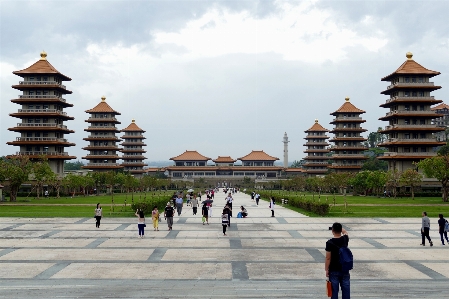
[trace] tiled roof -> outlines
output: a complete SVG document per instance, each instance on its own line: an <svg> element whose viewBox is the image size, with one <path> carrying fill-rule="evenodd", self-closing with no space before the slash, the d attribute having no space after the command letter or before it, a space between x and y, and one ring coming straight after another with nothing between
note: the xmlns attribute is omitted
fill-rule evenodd
<svg viewBox="0 0 449 299"><path fill-rule="evenodd" d="M389 75L381 79L381 81L390 81L392 76L399 74L404 74L417 75L421 74L430 75L430 77L432 77L440 74L440 72L434 71L427 69L412 59L413 55L412 53L408 52L406 55L407 59L396 71Z"/></svg>
<svg viewBox="0 0 449 299"><path fill-rule="evenodd" d="M59 74L63 81L71 81L71 78L68 77L64 75L54 68L46 59L47 54L43 51L41 54L41 59L29 67L25 69L18 71L14 71L13 74L19 75L19 76L23 74Z"/></svg>
<svg viewBox="0 0 449 299"><path fill-rule="evenodd" d="M238 158L238 160L245 161L245 160L250 161L272 161L279 160L279 158L271 156L267 154L263 151L255 151L253 150L252 152L245 156L240 158Z"/></svg>
<svg viewBox="0 0 449 299"><path fill-rule="evenodd" d="M449 109L449 105L445 104L446 103L442 103L436 106L431 108L431 110L436 111L434 110Z"/></svg>
<svg viewBox="0 0 449 299"><path fill-rule="evenodd" d="M231 170L235 172L242 171L279 171L283 169L283 167L277 166L228 166L224 167L214 166L170 166L166 168L166 169L170 171L208 171L227 170Z"/></svg>
<svg viewBox="0 0 449 299"><path fill-rule="evenodd" d="M178 156L170 158L170 160L177 161L177 160L182 161L204 161L211 160L211 158L203 156L196 151L188 151L186 150L185 152Z"/></svg>
<svg viewBox="0 0 449 299"><path fill-rule="evenodd" d="M233 163L237 161L233 159L229 156L217 156L219 157L214 160L213 161L213 162L220 163Z"/></svg>
<svg viewBox="0 0 449 299"><path fill-rule="evenodd" d="M132 131L147 132L143 130L138 126L137 126L134 119L133 119L131 124L126 128L121 131Z"/></svg>
<svg viewBox="0 0 449 299"><path fill-rule="evenodd" d="M148 173L151 172L149 173L161 172L165 172L166 170L166 168L150 167L149 168L145 168L144 171Z"/></svg>
<svg viewBox="0 0 449 299"><path fill-rule="evenodd" d="M332 113L331 114L331 115L335 115L337 113L365 113L365 111L357 108L350 102L348 96L346 99L345 97L345 102L339 109Z"/></svg>
<svg viewBox="0 0 449 299"><path fill-rule="evenodd" d="M121 115L122 114L112 109L105 101L106 97L102 97L102 100L98 105L91 109L84 112L89 113L112 113L117 115Z"/></svg>
<svg viewBox="0 0 449 299"><path fill-rule="evenodd" d="M285 169L285 172L305 172L305 170L301 168L289 168Z"/></svg>
<svg viewBox="0 0 449 299"><path fill-rule="evenodd" d="M313 126L304 132L318 131L323 132L328 132L328 130L324 128L324 127L319 124L317 119L315 119L315 123L312 125Z"/></svg>

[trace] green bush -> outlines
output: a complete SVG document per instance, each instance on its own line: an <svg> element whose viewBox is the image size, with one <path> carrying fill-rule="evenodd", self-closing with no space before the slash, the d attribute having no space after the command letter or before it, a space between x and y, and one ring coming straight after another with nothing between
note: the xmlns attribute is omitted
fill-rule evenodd
<svg viewBox="0 0 449 299"><path fill-rule="evenodd" d="M268 199L272 196L274 197L276 204L280 204L282 199L288 199L288 205L303 209L309 212L312 212L321 216L326 216L329 212L330 209L329 204L323 202L319 202L308 199L303 199L299 197L293 196L288 196L276 194L270 194L270 192L266 192L260 191L259 193L263 199L264 198Z"/></svg>
<svg viewBox="0 0 449 299"><path fill-rule="evenodd" d="M152 209L153 211L154 206L158 206L159 213L163 214L163 212L165 208L167 203L171 200L171 196L165 196L163 197L151 197L143 201L138 202L134 202L131 206L131 209L134 211L141 209L144 213L146 215L151 215Z"/></svg>

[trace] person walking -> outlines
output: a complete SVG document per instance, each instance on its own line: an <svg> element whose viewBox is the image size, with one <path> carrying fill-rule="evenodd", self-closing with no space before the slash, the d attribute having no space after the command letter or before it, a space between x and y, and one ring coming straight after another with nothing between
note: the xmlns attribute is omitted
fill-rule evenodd
<svg viewBox="0 0 449 299"><path fill-rule="evenodd" d="M170 202L168 202L166 208L165 206L164 214L164 218L166 219L169 231L170 230L172 230L173 223L174 209L171 205Z"/></svg>
<svg viewBox="0 0 449 299"><path fill-rule="evenodd" d="M270 198L270 208L272 213L271 217L275 217L274 215L275 199L273 196Z"/></svg>
<svg viewBox="0 0 449 299"><path fill-rule="evenodd" d="M99 202L98 204L97 202L97 206L95 210L96 227L98 228L100 227L100 223L102 216L102 209Z"/></svg>
<svg viewBox="0 0 449 299"><path fill-rule="evenodd" d="M198 198L195 198L195 196L192 196L191 200L191 204L193 212L193 215L196 215L197 213L198 202Z"/></svg>
<svg viewBox="0 0 449 299"><path fill-rule="evenodd" d="M226 203L229 207L231 211L231 214L230 212L229 216L232 217L232 211L233 198L231 194L232 193L228 193L228 196L226 198Z"/></svg>
<svg viewBox="0 0 449 299"><path fill-rule="evenodd" d="M206 221L209 226L208 220L209 210L209 209L207 205L205 204L203 204L202 211L202 218L203 224L204 226Z"/></svg>
<svg viewBox="0 0 449 299"><path fill-rule="evenodd" d="M159 213L157 206L154 206L152 213L152 218L153 226L155 231L159 231L158 227L159 217L160 216Z"/></svg>
<svg viewBox="0 0 449 299"><path fill-rule="evenodd" d="M350 299L350 276L349 272L342 271L342 266L340 260L340 247L348 247L349 237L347 231L343 229L341 224L336 222L332 226L332 230L333 238L327 241L325 249L326 253L325 262L325 269L326 275L331 283L332 287L332 295L331 299L338 299L338 295L340 287L342 292L342 299Z"/></svg>
<svg viewBox="0 0 449 299"><path fill-rule="evenodd" d="M256 205L258 206L260 198L260 194L258 193L256 193L255 197Z"/></svg>
<svg viewBox="0 0 449 299"><path fill-rule="evenodd" d="M232 213L232 209L230 208L228 204L227 203L223 209L223 210L227 215L228 213L229 218L228 216L228 225L230 228L230 218Z"/></svg>
<svg viewBox="0 0 449 299"><path fill-rule="evenodd" d="M426 212L424 211L422 214L422 226L421 230L422 242L420 245L425 246L425 238L427 238L432 248L433 244L429 235L430 229L430 220L428 217Z"/></svg>
<svg viewBox="0 0 449 299"><path fill-rule="evenodd" d="M176 209L179 217L181 215L183 206L183 201L182 194L179 194L176 200Z"/></svg>
<svg viewBox="0 0 449 299"><path fill-rule="evenodd" d="M137 209L135 215L136 216L138 217L138 224L139 238L144 238L144 229L146 225L145 223L145 219L144 212L141 210Z"/></svg>
<svg viewBox="0 0 449 299"><path fill-rule="evenodd" d="M214 199L214 196L215 192L212 188L211 193L211 199Z"/></svg>
<svg viewBox="0 0 449 299"><path fill-rule="evenodd" d="M254 190L251 194L251 199L253 202L255 198L255 194Z"/></svg>
<svg viewBox="0 0 449 299"><path fill-rule="evenodd" d="M448 222L445 218L444 220L443 214L439 214L438 227L439 225L439 232L441 239L442 245L445 245L443 237L443 235L445 239L449 245L448 235L447 237L446 223L448 223Z"/></svg>
<svg viewBox="0 0 449 299"><path fill-rule="evenodd" d="M211 218L212 216L212 204L211 202L208 206L208 218Z"/></svg>
<svg viewBox="0 0 449 299"><path fill-rule="evenodd" d="M190 197L191 199L190 193L187 193L186 196L186 206L189 206L190 204Z"/></svg>
<svg viewBox="0 0 449 299"><path fill-rule="evenodd" d="M226 231L226 229L229 224L229 216L227 212L223 208L222 217L221 215L222 221L223 235L226 236L227 236Z"/></svg>
<svg viewBox="0 0 449 299"><path fill-rule="evenodd" d="M49 194L48 190L45 190L44 194L47 199L49 195Z"/></svg>

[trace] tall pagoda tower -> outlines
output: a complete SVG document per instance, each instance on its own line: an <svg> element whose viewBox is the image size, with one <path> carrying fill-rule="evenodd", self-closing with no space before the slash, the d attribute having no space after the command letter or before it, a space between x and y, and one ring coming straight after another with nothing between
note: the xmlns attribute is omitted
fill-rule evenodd
<svg viewBox="0 0 449 299"><path fill-rule="evenodd" d="M62 84L63 81L71 81L71 78L64 75L54 68L47 60L47 54L43 51L39 60L28 68L18 71L14 71L13 74L22 77L24 80L11 87L22 92L16 99L12 99L11 102L22 105L16 113L11 113L10 116L19 118L20 122L14 127L7 130L20 133L20 137L17 137L15 141L6 143L10 145L19 146L19 151L15 154L29 156L31 160L38 159L43 156L47 158L51 168L58 176L62 176L64 171L64 161L77 158L64 151L65 147L75 146L65 138L65 134L75 133L68 129L64 121L75 119L69 116L63 110L68 107L74 107L62 96L73 93Z"/></svg>
<svg viewBox="0 0 449 299"><path fill-rule="evenodd" d="M333 153L332 158L334 162L329 168L333 169L337 172L353 172L360 171L365 160L369 158L362 153L367 149L361 142L368 140L360 135L368 130L362 128L361 124L365 122L360 115L366 112L356 107L350 102L350 98L346 97L343 105L337 110L330 114L336 117L329 123L334 125L334 129L330 132L334 134L334 138L329 141L335 144L330 148Z"/></svg>
<svg viewBox="0 0 449 299"><path fill-rule="evenodd" d="M143 143L143 140L146 139L143 135L144 131L136 124L134 118L130 124L126 129L120 130L125 133L121 137L124 141L120 144L124 147L121 151L123 154L122 158L124 161L122 165L125 171L128 171L136 177L140 177L143 175L144 171L143 167L148 165L143 162L147 158L142 155L146 152L142 147L147 145Z"/></svg>
<svg viewBox="0 0 449 299"><path fill-rule="evenodd" d="M325 134L329 131L323 127L319 123L317 119L316 120L312 127L305 131L308 135L304 138L306 141L305 145L308 149L303 152L308 155L303 159L307 161L304 164L305 172L310 176L319 175L323 175L327 173L328 169L328 162L329 158L327 155L329 152L327 140L329 137Z"/></svg>
<svg viewBox="0 0 449 299"><path fill-rule="evenodd" d="M106 98L102 96L100 104L91 109L84 112L91 114L90 117L85 121L89 123L88 128L84 130L90 133L89 137L82 139L90 142L89 146L82 148L88 150L89 154L83 158L89 161L87 165L82 167L85 169L90 169L96 171L107 171L124 168L116 161L120 159L117 152L121 149L116 144L122 140L115 136L115 134L120 132L115 125L121 123L116 119L116 115L120 115L120 113L112 109L106 102Z"/></svg>
<svg viewBox="0 0 449 299"><path fill-rule="evenodd" d="M381 133L389 134L389 138L383 143L379 145L388 148L388 150L381 159L388 161L389 169L395 169L399 171L403 171L409 168L416 168L412 163L436 155L435 147L446 144L447 143L437 141L434 134L446 129L439 127L431 120L443 116L431 110L431 106L443 102L432 97L430 92L442 88L429 81L429 79L440 74L440 73L425 68L413 60L413 54L409 52L406 55L407 59L398 69L391 74L380 80L390 82L390 85L385 90L380 93L389 96L385 103L379 106L389 109L385 116L378 119L389 122Z"/></svg>

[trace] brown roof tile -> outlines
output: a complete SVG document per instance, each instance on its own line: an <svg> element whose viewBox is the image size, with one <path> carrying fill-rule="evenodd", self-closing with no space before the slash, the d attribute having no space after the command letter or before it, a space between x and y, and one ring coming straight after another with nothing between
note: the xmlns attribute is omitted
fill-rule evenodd
<svg viewBox="0 0 449 299"><path fill-rule="evenodd" d="M138 126L137 126L134 119L133 119L131 124L126 128L120 131L132 131L147 132L143 130Z"/></svg>
<svg viewBox="0 0 449 299"><path fill-rule="evenodd" d="M349 97L345 97L345 102L339 109L329 115L334 115L338 113L365 113L366 111L360 109L354 106L349 100L350 100Z"/></svg>
<svg viewBox="0 0 449 299"><path fill-rule="evenodd" d="M204 161L211 160L211 158L204 156L200 154L196 151L188 151L186 150L185 152L178 156L170 158L170 160L177 161Z"/></svg>
<svg viewBox="0 0 449 299"><path fill-rule="evenodd" d="M117 115L121 115L122 114L112 109L105 101L106 97L102 97L102 100L98 105L91 109L84 112L89 113L112 113Z"/></svg>
<svg viewBox="0 0 449 299"><path fill-rule="evenodd" d="M288 168L284 170L286 171L284 172L299 172L303 173L301 172L306 172L304 169L300 168Z"/></svg>
<svg viewBox="0 0 449 299"><path fill-rule="evenodd" d="M432 77L440 74L440 72L430 70L424 67L412 59L413 55L412 53L408 52L406 55L407 59L396 71L389 75L381 79L381 81L390 81L392 76L399 74L405 74L416 75L421 74L430 75L430 77Z"/></svg>
<svg viewBox="0 0 449 299"><path fill-rule="evenodd" d="M263 151L255 151L253 150L252 152L245 156L240 158L238 158L238 160L245 161L245 160L248 161L272 161L279 160L279 158L271 156L267 154Z"/></svg>
<svg viewBox="0 0 449 299"><path fill-rule="evenodd" d="M431 108L431 110L436 111L434 110L449 109L449 105L445 104L446 103L442 103L436 106Z"/></svg>
<svg viewBox="0 0 449 299"><path fill-rule="evenodd" d="M328 130L324 128L324 127L319 124L317 119L315 119L315 123L312 125L313 126L304 132L308 133L307 132L315 131L324 132L328 132Z"/></svg>
<svg viewBox="0 0 449 299"><path fill-rule="evenodd" d="M214 160L213 161L213 162L220 163L233 163L237 161L233 159L229 156L218 156L218 158Z"/></svg>
<svg viewBox="0 0 449 299"><path fill-rule="evenodd" d="M148 167L150 168L145 168L144 171L148 173L164 172L166 171L166 170L165 166L164 168L152 167Z"/></svg>
<svg viewBox="0 0 449 299"><path fill-rule="evenodd" d="M27 74L59 74L62 80L65 81L71 81L71 78L68 77L64 75L54 68L46 59L47 54L43 51L41 54L41 59L29 67L25 69L19 71L15 71L12 73L22 77L24 77L20 75Z"/></svg>

